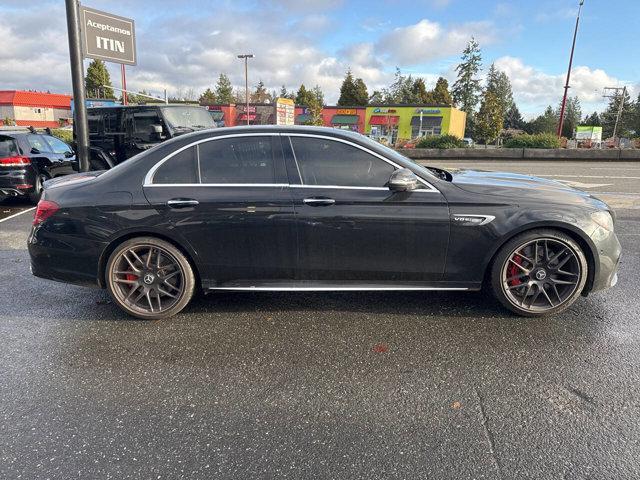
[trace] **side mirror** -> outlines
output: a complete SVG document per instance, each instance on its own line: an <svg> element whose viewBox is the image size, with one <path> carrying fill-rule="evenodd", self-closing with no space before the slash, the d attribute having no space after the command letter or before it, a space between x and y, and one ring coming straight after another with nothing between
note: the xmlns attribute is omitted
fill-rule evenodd
<svg viewBox="0 0 640 480"><path fill-rule="evenodd" d="M162 126L157 124L154 124L150 126L151 130L152 133L160 135L163 131Z"/></svg>
<svg viewBox="0 0 640 480"><path fill-rule="evenodd" d="M64 153L64 157L66 158L70 158L74 157L75 154L71 151L67 151Z"/></svg>
<svg viewBox="0 0 640 480"><path fill-rule="evenodd" d="M419 183L418 178L412 171L407 168L401 168L394 171L389 179L388 186L391 191L400 192L413 190L417 188Z"/></svg>
<svg viewBox="0 0 640 480"><path fill-rule="evenodd" d="M32 147L30 152L33 154L40 154L40 153L39 149L38 149L34 147Z"/></svg>

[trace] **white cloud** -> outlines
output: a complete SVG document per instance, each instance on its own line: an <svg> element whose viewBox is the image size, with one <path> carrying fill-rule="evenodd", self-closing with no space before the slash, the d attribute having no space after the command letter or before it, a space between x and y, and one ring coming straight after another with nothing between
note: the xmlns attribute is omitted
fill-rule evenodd
<svg viewBox="0 0 640 480"><path fill-rule="evenodd" d="M495 61L496 67L506 73L510 77L516 102L524 113L538 114L548 105L556 106L562 98L566 73L551 75L526 64L519 58L504 56ZM577 66L572 69L569 94L580 99L584 113L602 109L604 102L602 98L603 88L607 86L621 86L626 83L610 75L601 69L593 69L587 66Z"/></svg>
<svg viewBox="0 0 640 480"><path fill-rule="evenodd" d="M381 37L377 44L379 50L387 54L390 62L400 65L414 65L440 58L458 54L462 51L471 37L475 37L482 47L495 42L495 37L493 33L495 29L492 23L484 21L478 22L470 22L445 28L439 23L422 18L417 24L396 28Z"/></svg>

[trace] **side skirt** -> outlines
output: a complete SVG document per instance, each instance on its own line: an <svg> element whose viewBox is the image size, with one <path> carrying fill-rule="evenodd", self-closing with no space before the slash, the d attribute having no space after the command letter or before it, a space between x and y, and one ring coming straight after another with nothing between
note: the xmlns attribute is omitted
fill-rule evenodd
<svg viewBox="0 0 640 480"><path fill-rule="evenodd" d="M338 283L324 282L275 282L230 282L217 285L206 284L202 286L207 290L214 291L282 291L319 292L326 291L330 292L351 291L471 291L480 290L482 284L464 284L457 282L438 282L426 284L414 283L369 283L347 282Z"/></svg>

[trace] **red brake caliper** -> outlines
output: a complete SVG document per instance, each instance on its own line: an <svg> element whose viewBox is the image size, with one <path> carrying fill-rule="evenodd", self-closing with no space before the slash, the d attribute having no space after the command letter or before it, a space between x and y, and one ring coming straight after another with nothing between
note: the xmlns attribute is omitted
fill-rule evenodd
<svg viewBox="0 0 640 480"><path fill-rule="evenodd" d="M509 277L514 277L520 273L521 273L521 269L518 268L515 264L511 264L507 270ZM516 286L522 284L520 278L514 278L511 282L510 286ZM522 259L518 254L513 257L514 262L522 266Z"/></svg>

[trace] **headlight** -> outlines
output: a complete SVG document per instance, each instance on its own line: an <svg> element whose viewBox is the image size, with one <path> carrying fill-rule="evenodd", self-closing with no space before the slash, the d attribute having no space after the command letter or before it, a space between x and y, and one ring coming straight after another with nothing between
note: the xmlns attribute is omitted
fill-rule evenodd
<svg viewBox="0 0 640 480"><path fill-rule="evenodd" d="M592 220L601 227L608 231L613 232L614 228L614 221L612 216L610 212L606 211L599 211L591 214Z"/></svg>

